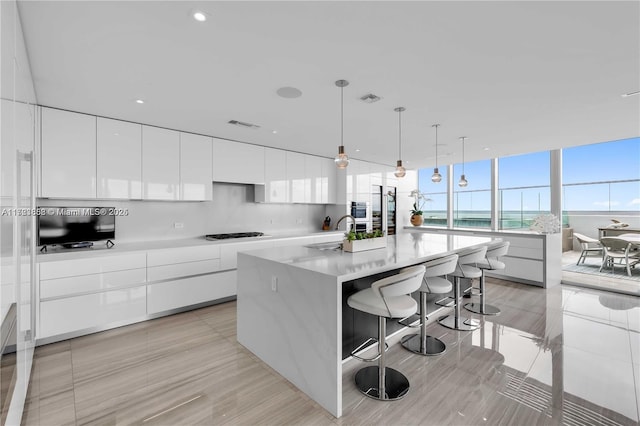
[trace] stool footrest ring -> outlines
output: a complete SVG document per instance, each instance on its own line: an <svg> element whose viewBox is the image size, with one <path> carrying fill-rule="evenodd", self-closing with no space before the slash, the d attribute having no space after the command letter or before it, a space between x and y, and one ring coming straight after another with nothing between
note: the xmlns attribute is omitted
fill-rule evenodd
<svg viewBox="0 0 640 426"><path fill-rule="evenodd" d="M370 338L367 340L352 351L350 354L352 357L365 362L372 362L377 360L381 357L381 353L377 353L374 357L370 358L365 358L355 354L367 348L370 344L374 343L378 343L378 338ZM385 353L388 349L388 345L385 341Z"/></svg>
<svg viewBox="0 0 640 426"><path fill-rule="evenodd" d="M420 328L421 326L420 317L417 315L411 315L411 316L403 318L397 321L397 323L405 327L414 328ZM417 324L414 325L412 324L417 321Z"/></svg>

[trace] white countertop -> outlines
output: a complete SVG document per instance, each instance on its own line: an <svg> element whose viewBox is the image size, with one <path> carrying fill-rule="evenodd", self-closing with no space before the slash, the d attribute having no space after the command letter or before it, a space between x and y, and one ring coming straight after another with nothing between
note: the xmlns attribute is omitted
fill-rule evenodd
<svg viewBox="0 0 640 426"><path fill-rule="evenodd" d="M482 235L494 235L498 236L502 235L509 236L515 236L535 238L544 238L548 235L555 235L553 234L542 234L534 231L522 229L499 230L481 229L452 229L440 227L420 226L404 226L404 231L415 232L437 233L446 234Z"/></svg>
<svg viewBox="0 0 640 426"><path fill-rule="evenodd" d="M323 231L325 232L291 235L284 234L278 235L266 235L259 237L236 238L232 239L216 240L208 240L203 237L182 239L149 241L122 243L116 243L113 247L109 249L102 242L97 244L90 248L78 249L49 248L47 253L39 252L37 256L37 262L40 263L54 261L87 258L99 256L121 255L126 253L144 251L200 246L221 245L228 245L232 244L295 239L319 236L334 235L337 237L345 235L343 231Z"/></svg>
<svg viewBox="0 0 640 426"><path fill-rule="evenodd" d="M340 250L322 250L315 248L303 246L283 247L277 250L265 249L248 251L244 254L335 277L342 281L346 281L416 264L435 258L440 257L444 254L457 251L467 247L485 244L493 239L489 237L458 235L432 234L424 232L418 233L405 233L387 237L387 247L385 248L354 253L344 252Z"/></svg>

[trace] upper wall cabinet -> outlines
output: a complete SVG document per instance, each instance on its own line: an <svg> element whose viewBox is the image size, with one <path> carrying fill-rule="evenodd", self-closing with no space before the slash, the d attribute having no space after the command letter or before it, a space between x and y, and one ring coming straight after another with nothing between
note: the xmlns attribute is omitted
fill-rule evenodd
<svg viewBox="0 0 640 426"><path fill-rule="evenodd" d="M142 166L143 188L143 199L166 200L179 200L180 172L180 137L177 131L170 130L148 126L142 126Z"/></svg>
<svg viewBox="0 0 640 426"><path fill-rule="evenodd" d="M321 190L320 203L325 204L333 204L337 203L337 168L333 159L320 158L321 168L321 177L320 182Z"/></svg>
<svg viewBox="0 0 640 426"><path fill-rule="evenodd" d="M298 153L287 151L286 154L286 174L289 185L290 193L289 200L294 203L310 203L310 180L306 177L305 155Z"/></svg>
<svg viewBox="0 0 640 426"><path fill-rule="evenodd" d="M41 197L96 199L96 117L88 115L47 108L42 108L41 125Z"/></svg>
<svg viewBox="0 0 640 426"><path fill-rule="evenodd" d="M180 183L181 187L180 192L182 200L188 200L203 201L212 199L212 138L194 134L184 133L180 133Z"/></svg>
<svg viewBox="0 0 640 426"><path fill-rule="evenodd" d="M220 182L242 183L253 184L265 184L265 148L261 146L234 142L228 140L213 138L213 181Z"/></svg>
<svg viewBox="0 0 640 426"><path fill-rule="evenodd" d="M142 126L139 124L97 117L97 198L106 199L142 199Z"/></svg>
<svg viewBox="0 0 640 426"><path fill-rule="evenodd" d="M290 202L289 193L289 184L287 180L287 164L286 151L272 148L265 148L265 160L264 164L265 176L265 185L256 185L255 192L255 199L257 202L278 203L285 203Z"/></svg>

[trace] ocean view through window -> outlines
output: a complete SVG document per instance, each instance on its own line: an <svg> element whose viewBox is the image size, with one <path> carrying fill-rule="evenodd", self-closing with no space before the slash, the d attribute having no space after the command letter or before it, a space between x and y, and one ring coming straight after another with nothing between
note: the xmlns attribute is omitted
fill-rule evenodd
<svg viewBox="0 0 640 426"><path fill-rule="evenodd" d="M640 137L562 149L562 180L563 226L567 227L588 222L589 235L593 235L596 228L610 224L610 219L622 218L630 221L633 227L640 227L640 181ZM418 174L420 191L430 199L424 206L424 226L447 226L447 179L453 178L453 228L491 228L491 159L465 163L465 171L469 185L465 188L458 187L457 181L462 170L461 164L455 164L453 176L448 176L448 167L439 167L443 178L441 183L431 183L432 169L421 169ZM550 212L550 151L498 158L498 229L528 229L535 217Z"/></svg>

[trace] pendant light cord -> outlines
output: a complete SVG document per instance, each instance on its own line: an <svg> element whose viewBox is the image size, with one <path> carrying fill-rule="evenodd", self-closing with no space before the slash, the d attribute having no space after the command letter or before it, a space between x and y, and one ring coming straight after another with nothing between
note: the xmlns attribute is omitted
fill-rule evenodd
<svg viewBox="0 0 640 426"><path fill-rule="evenodd" d="M399 117L399 157L400 161L402 159L401 142L402 138L401 121L401 115L402 111L400 110L398 111Z"/></svg>
<svg viewBox="0 0 640 426"><path fill-rule="evenodd" d="M439 124L436 124L432 126L435 127L436 136L435 140L436 138L436 170L438 167L438 130Z"/></svg>
<svg viewBox="0 0 640 426"><path fill-rule="evenodd" d="M462 173L464 176L465 172L465 164L464 160L465 142L466 137L461 137L462 141Z"/></svg>
<svg viewBox="0 0 640 426"><path fill-rule="evenodd" d="M344 120L343 105L343 93L344 87L341 87L341 146L344 147L343 138L343 124Z"/></svg>

